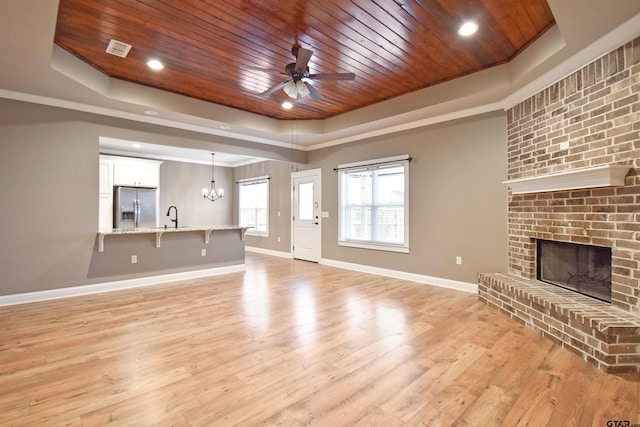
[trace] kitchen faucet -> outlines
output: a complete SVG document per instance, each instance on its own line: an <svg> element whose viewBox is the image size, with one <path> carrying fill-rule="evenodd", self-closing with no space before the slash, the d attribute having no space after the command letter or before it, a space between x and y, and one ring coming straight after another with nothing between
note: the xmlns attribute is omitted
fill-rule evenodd
<svg viewBox="0 0 640 427"><path fill-rule="evenodd" d="M173 206L170 206L167 212L166 216L170 216L170 212L172 208L175 210L175 219L171 219L171 221L175 223L175 227L177 230L178 226L178 211L176 206L172 205Z"/></svg>

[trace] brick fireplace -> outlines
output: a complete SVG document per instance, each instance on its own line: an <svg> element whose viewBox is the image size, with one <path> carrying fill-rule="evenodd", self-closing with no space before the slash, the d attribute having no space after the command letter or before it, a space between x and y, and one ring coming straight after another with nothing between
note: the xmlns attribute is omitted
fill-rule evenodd
<svg viewBox="0 0 640 427"><path fill-rule="evenodd" d="M509 201L508 205L509 271L501 274L479 274L479 299L499 309L608 372L640 372L640 210L640 42L638 38L602 57L508 110L507 123ZM611 304L536 280L537 241L541 239L611 248ZM515 191L515 184L524 180L528 184L539 179L573 176L575 172L624 167L622 177L611 182L586 182L581 186L569 179L566 184Z"/></svg>

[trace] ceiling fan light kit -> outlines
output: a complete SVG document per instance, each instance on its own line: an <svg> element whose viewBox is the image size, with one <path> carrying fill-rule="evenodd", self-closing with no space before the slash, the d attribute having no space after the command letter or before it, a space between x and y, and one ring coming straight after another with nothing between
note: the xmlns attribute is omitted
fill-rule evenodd
<svg viewBox="0 0 640 427"><path fill-rule="evenodd" d="M283 88L284 92L290 97L295 99L298 98L302 98L310 95L310 91L302 81L295 82L291 79Z"/></svg>

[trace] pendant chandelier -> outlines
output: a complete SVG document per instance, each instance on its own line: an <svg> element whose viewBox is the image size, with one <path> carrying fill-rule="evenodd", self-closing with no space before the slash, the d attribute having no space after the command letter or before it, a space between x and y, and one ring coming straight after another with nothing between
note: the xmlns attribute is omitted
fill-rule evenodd
<svg viewBox="0 0 640 427"><path fill-rule="evenodd" d="M212 157L211 166L211 176L210 187L207 189L206 187L202 189L203 198L207 199L213 202L223 197L223 189L217 190L216 188L214 176L214 158L215 154L211 153Z"/></svg>

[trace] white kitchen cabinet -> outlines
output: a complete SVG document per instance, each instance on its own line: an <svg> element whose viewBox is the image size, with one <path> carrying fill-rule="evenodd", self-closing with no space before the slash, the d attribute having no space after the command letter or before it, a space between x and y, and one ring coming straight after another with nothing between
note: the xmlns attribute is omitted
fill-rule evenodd
<svg viewBox="0 0 640 427"><path fill-rule="evenodd" d="M113 199L112 195L106 194L99 194L99 229L108 229L113 227Z"/></svg>
<svg viewBox="0 0 640 427"><path fill-rule="evenodd" d="M112 193L113 180L112 167L112 162L106 159L100 158L99 165L99 193L102 194Z"/></svg>
<svg viewBox="0 0 640 427"><path fill-rule="evenodd" d="M113 214L112 210L113 202L113 162L108 158L100 156L99 165L99 229L111 228L113 223Z"/></svg>
<svg viewBox="0 0 640 427"><path fill-rule="evenodd" d="M161 162L157 161L132 159L114 160L114 180L113 185L139 186L150 187L159 187L159 169Z"/></svg>

